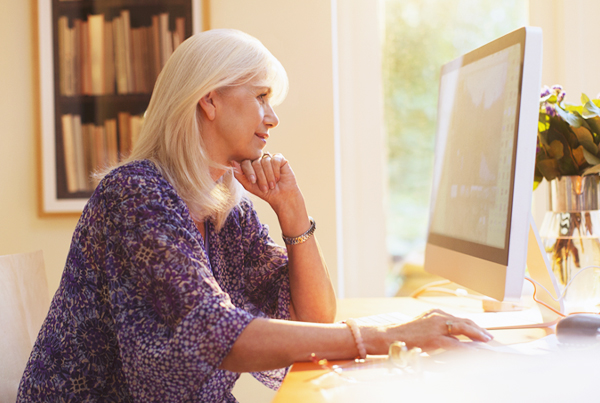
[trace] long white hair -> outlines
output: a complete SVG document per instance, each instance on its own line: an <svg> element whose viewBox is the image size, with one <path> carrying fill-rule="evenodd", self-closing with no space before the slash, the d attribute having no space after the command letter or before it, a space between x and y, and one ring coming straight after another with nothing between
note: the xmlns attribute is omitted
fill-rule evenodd
<svg viewBox="0 0 600 403"><path fill-rule="evenodd" d="M142 129L130 156L124 163L134 160L149 159L156 165L186 203L193 218L200 221L208 217L214 218L217 229L221 228L230 212L240 201L244 193L243 188L235 179L231 168L218 165L209 158L201 134L201 126L199 100L211 91L231 86L243 85L256 77L264 78L272 93L271 103L275 105L284 100L288 89L288 81L286 73L280 62L255 38L240 31L229 29L217 29L196 34L186 40L175 50L158 77L145 117ZM226 172L217 183L211 178L209 167L226 168Z"/></svg>

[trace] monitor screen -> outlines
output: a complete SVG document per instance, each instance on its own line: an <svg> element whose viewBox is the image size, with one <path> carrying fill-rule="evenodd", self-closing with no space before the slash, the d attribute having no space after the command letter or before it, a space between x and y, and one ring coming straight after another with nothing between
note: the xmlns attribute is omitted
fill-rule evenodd
<svg viewBox="0 0 600 403"><path fill-rule="evenodd" d="M425 263L425 269L492 297L503 300L520 297L525 267L535 153L541 71L541 30L527 26L483 46L443 66L440 80L433 185Z"/></svg>

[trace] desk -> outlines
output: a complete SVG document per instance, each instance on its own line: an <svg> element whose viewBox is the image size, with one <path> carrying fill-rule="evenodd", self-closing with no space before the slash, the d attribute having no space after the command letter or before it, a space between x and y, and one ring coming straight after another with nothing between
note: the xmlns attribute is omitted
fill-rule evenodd
<svg viewBox="0 0 600 403"><path fill-rule="evenodd" d="M537 358L517 356L504 357L492 366L486 361L490 376L483 371L479 374L473 372L474 367L470 364L470 372L465 378L449 373L446 382L437 379L429 384L427 379L405 385L374 383L346 389L323 390L310 381L328 372L311 363L295 363L272 403L313 403L342 401L346 402L429 401L460 402L483 401L540 401L541 396L545 402L564 401L599 401L598 395L592 387L600 377L600 359L597 349L576 356L571 356L565 361L563 356L557 356ZM402 312L412 317L430 309L439 308L457 316L460 310L466 315L483 313L479 302L471 299L456 297L423 297L419 299L405 298L354 299L339 300L337 320L390 312ZM534 341L552 333L550 329L524 329L520 330L500 330L491 332L497 341L503 344L513 344ZM573 392L569 387L580 384L590 381L588 389L584 386ZM334 362L341 365L349 361ZM547 395L540 395L540 391L545 391Z"/></svg>

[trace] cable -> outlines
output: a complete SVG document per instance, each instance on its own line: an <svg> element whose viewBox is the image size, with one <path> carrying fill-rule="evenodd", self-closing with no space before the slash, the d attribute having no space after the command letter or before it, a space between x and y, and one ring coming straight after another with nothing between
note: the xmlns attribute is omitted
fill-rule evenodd
<svg viewBox="0 0 600 403"><path fill-rule="evenodd" d="M505 326L491 327L487 327L486 330L506 330L523 329L542 328L546 328L551 327L557 324L559 320L560 319L556 319L552 321L536 324L514 325Z"/></svg>
<svg viewBox="0 0 600 403"><path fill-rule="evenodd" d="M424 285L415 290L410 296L410 297L414 298L418 298L419 295L429 290L429 288L436 286L441 285L451 284L452 282L449 280L438 280L440 281L435 281Z"/></svg>
<svg viewBox="0 0 600 403"><path fill-rule="evenodd" d="M541 284L534 280L526 276L525 279L532 283L534 287L534 293L532 297L535 302L547 308L560 316L564 317L568 316L558 311L544 302L536 298L537 289L536 285L540 287L548 294L550 298L557 302L561 301L565 298L567 290L576 278L586 270L596 268L600 268L600 266L596 265L589 265L579 270L571 280L566 284L564 289L560 295L556 298ZM582 313L597 314L597 312L575 312L578 313Z"/></svg>
<svg viewBox="0 0 600 403"><path fill-rule="evenodd" d="M549 294L551 298L558 302L563 298L561 296L559 300L558 300L553 297L548 291L545 287L528 277L525 277L526 281L527 280L533 284L534 290L532 298L535 302L547 308L558 315L562 317L566 317L567 316L563 314L544 302L536 298L537 290L536 284L537 285L541 287Z"/></svg>
<svg viewBox="0 0 600 403"><path fill-rule="evenodd" d="M600 266L596 265L591 265L587 266L582 269L581 268L566 285L564 290L560 297L561 299L565 297L567 290L571 284L577 277L578 276L586 270L594 268L600 268Z"/></svg>
<svg viewBox="0 0 600 403"><path fill-rule="evenodd" d="M600 266L596 265L589 265L579 270L571 280L566 284L564 289L558 298L555 298L550 291L547 290L543 285L532 279L528 277L524 278L529 281L534 285L534 290L536 285L540 286L554 301L559 302L565 297L567 290L576 278L585 271L589 269L596 268L600 268Z"/></svg>

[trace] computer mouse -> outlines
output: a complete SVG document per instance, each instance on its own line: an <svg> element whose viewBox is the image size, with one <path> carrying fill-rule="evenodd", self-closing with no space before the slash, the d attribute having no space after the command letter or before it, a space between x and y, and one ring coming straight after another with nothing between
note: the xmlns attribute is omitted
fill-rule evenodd
<svg viewBox="0 0 600 403"><path fill-rule="evenodd" d="M570 344L591 344L600 341L600 314L573 314L560 320L556 326L556 335L559 342Z"/></svg>

